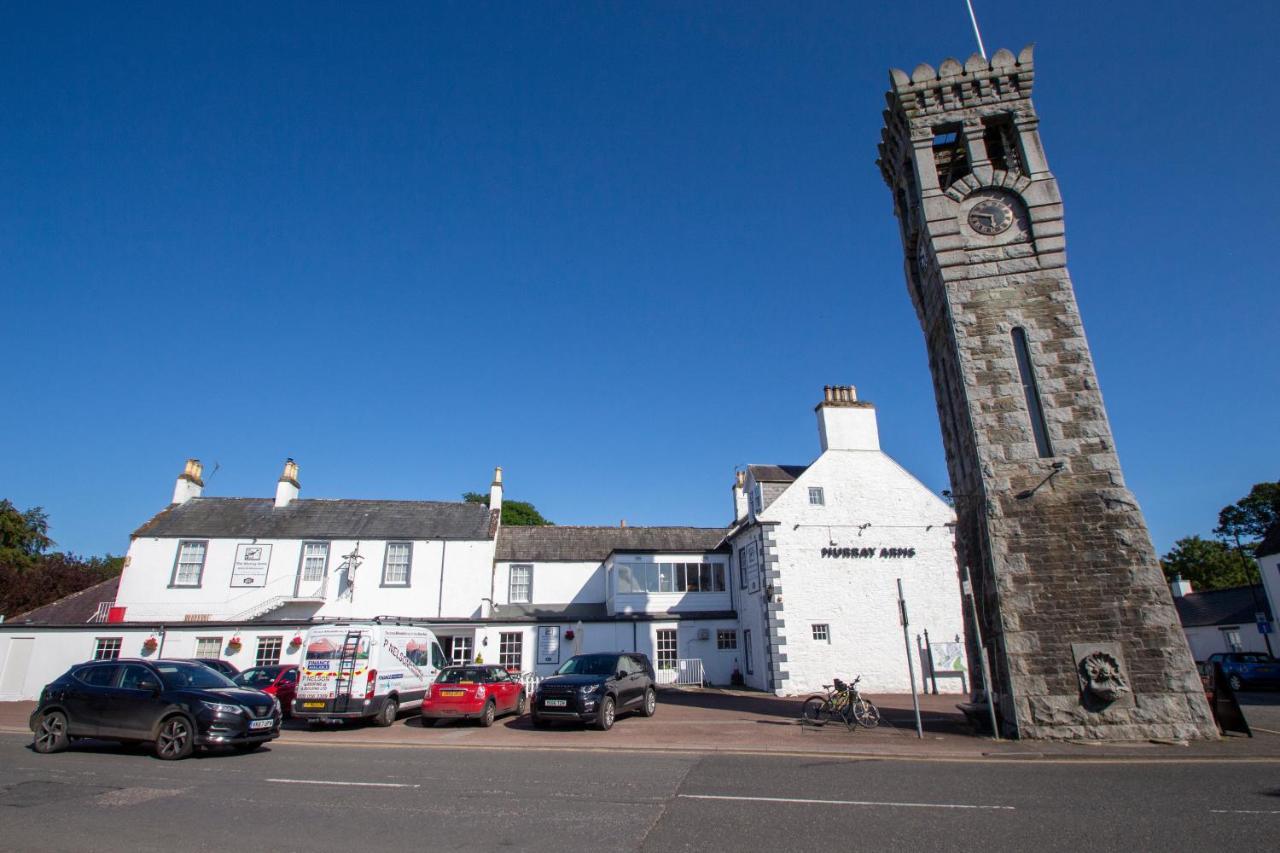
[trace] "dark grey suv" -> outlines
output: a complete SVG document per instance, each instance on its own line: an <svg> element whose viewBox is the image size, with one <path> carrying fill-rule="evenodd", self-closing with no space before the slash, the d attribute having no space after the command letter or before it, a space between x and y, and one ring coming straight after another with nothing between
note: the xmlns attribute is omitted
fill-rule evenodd
<svg viewBox="0 0 1280 853"><path fill-rule="evenodd" d="M160 759L185 759L198 746L225 746L248 752L278 736L282 710L275 698L256 690L241 687L206 665L187 661L124 659L113 661L99 661L77 665L45 687L30 721L37 753L61 752L77 737L150 742Z"/></svg>
<svg viewBox="0 0 1280 853"><path fill-rule="evenodd" d="M600 730L610 729L619 713L635 710L644 717L651 717L656 710L655 670L645 654L631 652L577 655L565 662L554 676L545 679L537 686L532 703L532 719L535 726L545 727L555 720L573 720L585 722Z"/></svg>

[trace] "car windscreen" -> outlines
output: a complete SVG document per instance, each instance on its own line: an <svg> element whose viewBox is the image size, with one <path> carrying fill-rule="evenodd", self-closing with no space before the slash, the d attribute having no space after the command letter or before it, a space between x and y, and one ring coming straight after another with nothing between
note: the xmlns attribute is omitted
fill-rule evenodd
<svg viewBox="0 0 1280 853"><path fill-rule="evenodd" d="M162 662L153 664L160 675L166 689L182 689L186 688L203 689L213 689L233 687L237 686L234 682L212 669L201 664Z"/></svg>
<svg viewBox="0 0 1280 853"><path fill-rule="evenodd" d="M584 675L611 676L616 672L618 657L615 655L582 655L571 658L563 664L556 673L562 675Z"/></svg>
<svg viewBox="0 0 1280 853"><path fill-rule="evenodd" d="M448 684L456 684L466 682L487 682L487 674L482 668L451 668L441 671L437 679L437 683Z"/></svg>
<svg viewBox="0 0 1280 853"><path fill-rule="evenodd" d="M258 689L274 684L280 669L272 667L264 667L246 670L232 679L237 685Z"/></svg>

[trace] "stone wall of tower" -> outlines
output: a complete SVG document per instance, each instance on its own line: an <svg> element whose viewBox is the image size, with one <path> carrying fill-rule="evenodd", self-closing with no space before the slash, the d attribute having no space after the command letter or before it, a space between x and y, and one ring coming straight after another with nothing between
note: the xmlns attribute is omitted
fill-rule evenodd
<svg viewBox="0 0 1280 853"><path fill-rule="evenodd" d="M880 149L880 167L893 193L904 246L909 290L925 334L957 512L957 551L972 576L1004 726L1019 737L1150 738L1216 737L1216 731L1140 509L1125 486L1066 264L1062 203L1042 149L1030 94L1035 74L1030 47L1016 57L1004 49L991 58L920 66L910 75L894 70ZM1039 405L1028 394L1014 345L1014 329L1025 332L1027 359ZM1043 439L1035 437L1036 408L1043 413Z"/></svg>

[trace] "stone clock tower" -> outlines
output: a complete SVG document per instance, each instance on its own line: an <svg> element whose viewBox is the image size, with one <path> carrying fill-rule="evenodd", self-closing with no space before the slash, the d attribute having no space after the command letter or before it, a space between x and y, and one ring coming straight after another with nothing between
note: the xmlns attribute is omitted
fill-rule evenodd
<svg viewBox="0 0 1280 853"><path fill-rule="evenodd" d="M955 501L958 558L971 577L1003 732L1022 738L1214 738L1217 733L1142 515L1124 482L1066 264L1062 202L1042 147L1031 97L1034 69L1031 47L1016 56L1002 49L988 61L980 56L892 73L878 160L900 223L909 292L924 331ZM968 625L971 650L976 648L973 624Z"/></svg>

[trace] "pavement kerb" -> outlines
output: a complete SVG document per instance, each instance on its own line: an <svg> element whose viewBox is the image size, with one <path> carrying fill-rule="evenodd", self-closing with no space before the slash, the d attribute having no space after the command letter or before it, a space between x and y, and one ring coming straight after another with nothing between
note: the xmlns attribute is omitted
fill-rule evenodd
<svg viewBox="0 0 1280 853"><path fill-rule="evenodd" d="M334 740L312 740L282 738L270 742L269 748L406 749L439 750L473 750L493 752L530 751L547 753L570 752L713 756L717 755L807 758L854 762L883 761L1010 764L1015 763L1078 764L1280 764L1280 756L1204 756L1182 755L1151 756L1117 755L1077 755L1050 754L1034 751L998 753L916 752L838 750L828 751L785 749L753 749L722 747L644 747L626 744L605 746L484 744L466 743L426 743L409 740L360 739ZM0 726L0 733L30 735L30 729Z"/></svg>

